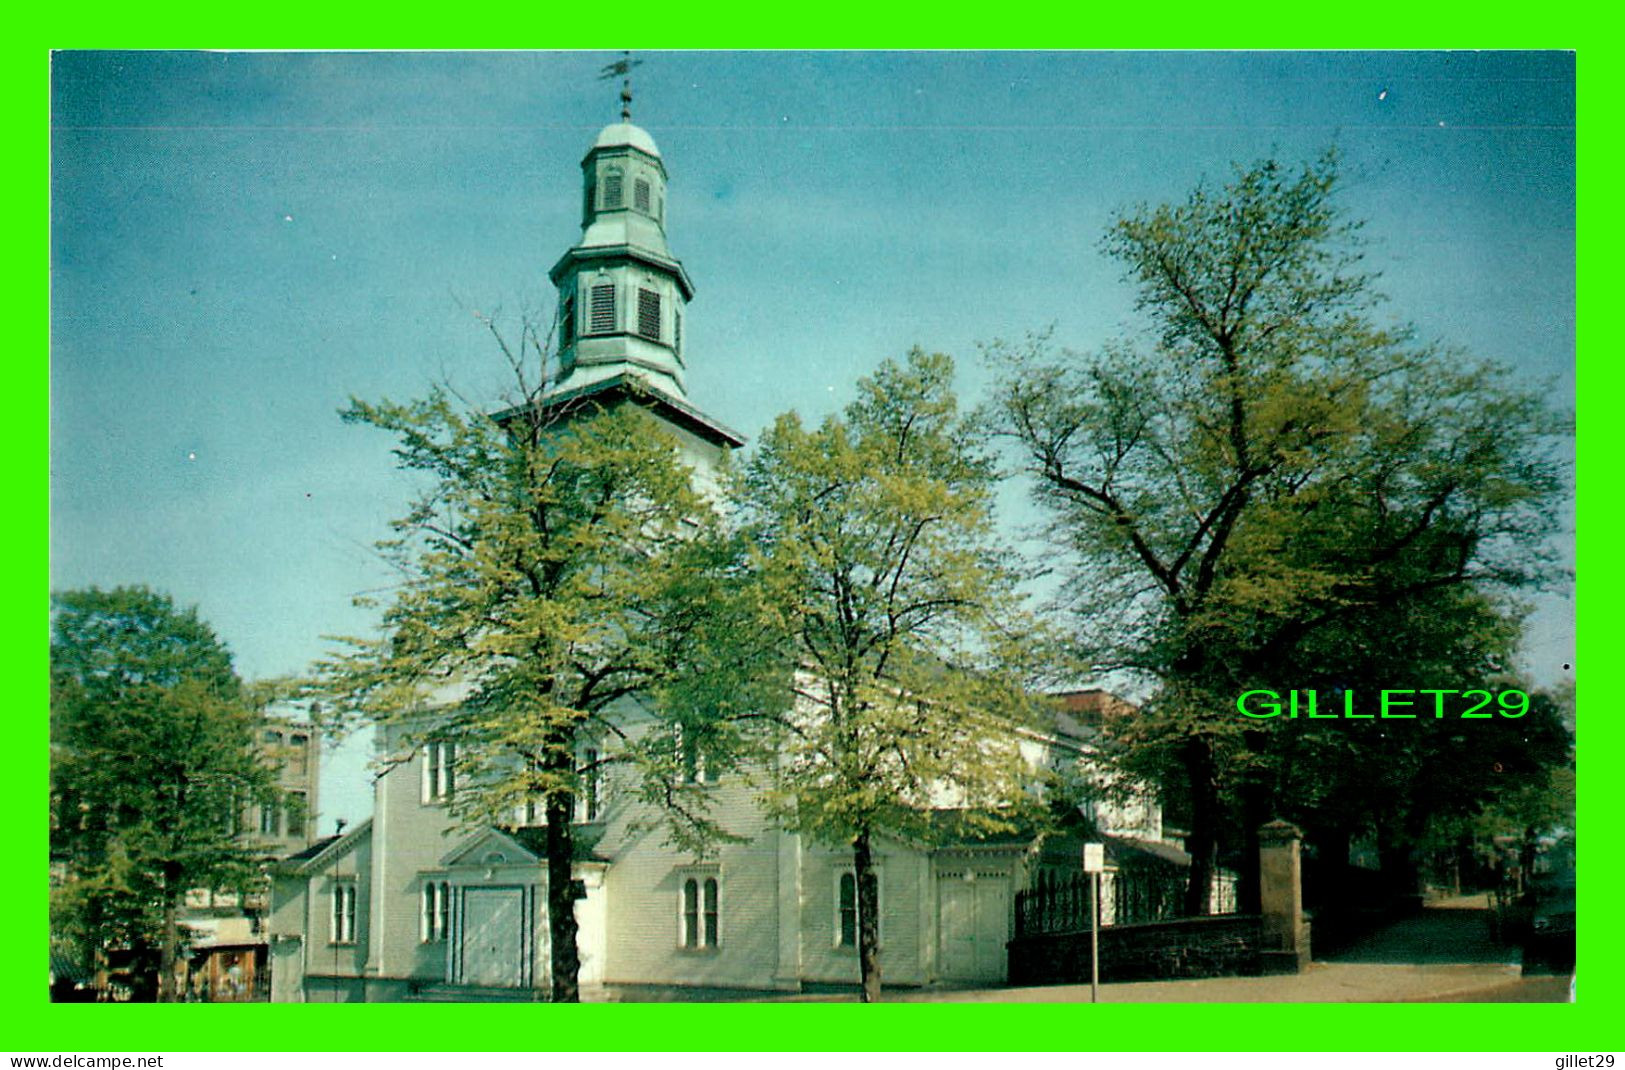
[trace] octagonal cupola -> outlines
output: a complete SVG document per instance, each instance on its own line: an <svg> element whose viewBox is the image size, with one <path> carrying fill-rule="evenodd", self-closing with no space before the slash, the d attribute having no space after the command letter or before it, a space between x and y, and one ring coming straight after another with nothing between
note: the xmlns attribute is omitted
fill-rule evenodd
<svg viewBox="0 0 1625 1070"><path fill-rule="evenodd" d="M604 128L582 162L583 173L583 245L599 245L629 242L665 252L664 217L666 174L659 152L650 134L633 124L621 121Z"/></svg>
<svg viewBox="0 0 1625 1070"><path fill-rule="evenodd" d="M637 374L658 390L680 399L685 398L681 318L694 289L681 264L669 253L665 233L667 175L659 150L649 133L624 119L602 129L583 160L582 238L555 265L549 275L558 292L559 320L556 333L559 371L555 391L572 390L621 373Z"/></svg>

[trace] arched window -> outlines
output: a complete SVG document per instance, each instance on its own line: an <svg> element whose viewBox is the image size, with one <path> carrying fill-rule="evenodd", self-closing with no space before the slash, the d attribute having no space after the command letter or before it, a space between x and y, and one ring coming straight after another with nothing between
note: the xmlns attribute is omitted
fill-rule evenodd
<svg viewBox="0 0 1625 1070"><path fill-rule="evenodd" d="M445 939L449 931L450 901L449 884L445 882L431 882L424 885L422 893L422 905L421 938L424 943L440 942Z"/></svg>
<svg viewBox="0 0 1625 1070"><path fill-rule="evenodd" d="M682 939L684 948L694 948L698 946L699 932L699 881L695 878L689 878L683 882L682 903Z"/></svg>
<svg viewBox="0 0 1625 1070"><path fill-rule="evenodd" d="M581 798L580 804L583 820L590 822L597 820L600 808L600 770L598 766L599 753L596 749L588 748L583 753L580 790Z"/></svg>
<svg viewBox="0 0 1625 1070"><path fill-rule="evenodd" d="M449 802L453 797L455 789L455 744L448 742L431 742L424 745L424 757L421 802Z"/></svg>
<svg viewBox="0 0 1625 1070"><path fill-rule="evenodd" d="M718 877L697 874L684 877L681 884L680 905L680 947L692 950L718 947L720 934L719 919L720 887Z"/></svg>
<svg viewBox="0 0 1625 1070"><path fill-rule="evenodd" d="M356 938L356 883L353 879L336 881L332 890L330 942L337 944L353 944Z"/></svg>
<svg viewBox="0 0 1625 1070"><path fill-rule="evenodd" d="M705 945L709 947L718 947L718 931L719 927L718 904L719 885L717 879L710 878L705 880L702 886L703 912L703 928L702 935Z"/></svg>
<svg viewBox="0 0 1625 1070"><path fill-rule="evenodd" d="M858 916L855 874L850 872L840 874L839 882L837 942L839 946L852 947L857 946Z"/></svg>
<svg viewBox="0 0 1625 1070"><path fill-rule="evenodd" d="M835 942L838 947L857 947L860 914L855 872L848 869L839 872L837 878L835 922ZM876 890L876 932L878 938L882 933L883 912L880 908L882 893L881 873L876 869L873 873Z"/></svg>

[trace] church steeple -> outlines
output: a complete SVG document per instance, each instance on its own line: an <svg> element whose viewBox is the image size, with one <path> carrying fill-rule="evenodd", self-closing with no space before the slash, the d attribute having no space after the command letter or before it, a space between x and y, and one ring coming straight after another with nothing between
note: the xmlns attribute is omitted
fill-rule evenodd
<svg viewBox="0 0 1625 1070"><path fill-rule="evenodd" d="M669 253L665 232L667 171L653 138L626 120L603 128L583 160L582 238L553 267L549 276L558 291L558 334L559 376L553 392L572 391L618 375L634 373L656 389L678 400L686 400L682 338L682 315L694 289L681 263ZM623 106L629 105L629 92L623 89Z"/></svg>

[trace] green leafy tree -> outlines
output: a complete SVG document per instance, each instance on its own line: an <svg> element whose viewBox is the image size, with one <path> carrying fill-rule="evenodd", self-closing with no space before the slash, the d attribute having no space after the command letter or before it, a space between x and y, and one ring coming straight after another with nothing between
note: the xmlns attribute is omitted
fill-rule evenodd
<svg viewBox="0 0 1625 1070"><path fill-rule="evenodd" d="M400 467L425 477L424 490L379 548L405 578L383 610L379 637L348 640L350 650L319 665L319 690L339 722L390 725L414 748L431 740L456 746L455 813L466 822L508 823L516 809L540 800L545 815L546 897L554 1001L578 1001L579 960L573 875L576 803L612 768L628 794L652 805L676 843L697 850L727 834L709 817L706 793L684 776L682 741L705 736L710 761L728 763L736 734L726 722L739 700L713 701L724 688L706 686L699 669L717 641L738 549L722 536L713 504L698 492L674 438L634 401L554 405L520 378L521 401L497 416L471 409L441 390L409 404L352 402L344 418L395 434Z"/></svg>
<svg viewBox="0 0 1625 1070"><path fill-rule="evenodd" d="M250 804L275 802L274 775L255 747L260 716L246 697L226 649L193 609L180 609L166 596L141 587L95 588L57 593L51 601L51 841L65 877L53 895L53 937L74 945L85 962L115 950L129 952L135 962L139 988L173 999L176 955L182 942L177 917L187 892L196 889L245 889L258 879L261 852L240 834L239 818Z"/></svg>
<svg viewBox="0 0 1625 1070"><path fill-rule="evenodd" d="M1430 696L1418 696L1417 720L1365 720L1258 726L1262 736L1249 742L1249 773L1242 781L1252 805L1246 816L1256 817L1262 806L1303 826L1320 845L1321 865L1330 871L1322 884L1329 896L1352 886L1335 878L1352 836L1374 832L1389 890L1406 896L1419 891L1427 845L1450 842L1451 832L1481 813L1504 808L1549 790L1555 772L1568 761L1572 738L1553 703L1508 672L1521 624L1518 616L1467 585L1455 585L1396 604L1366 607L1307 636L1282 672L1340 703L1339 690L1352 689L1363 712L1371 712L1383 681L1401 688L1454 685L1529 691L1529 709L1517 718L1462 719L1456 714L1467 704L1447 700L1448 717L1435 717Z"/></svg>
<svg viewBox="0 0 1625 1070"><path fill-rule="evenodd" d="M1326 676L1310 655L1320 639L1360 645L1360 624L1377 620L1415 635L1438 622L1449 635L1459 622L1436 615L1444 589L1466 588L1493 617L1514 611L1506 595L1551 576L1548 546L1563 480L1549 441L1562 425L1540 398L1514 384L1507 372L1378 323L1373 277L1361 270L1357 229L1335 206L1336 160L1330 155L1294 173L1269 160L1242 171L1224 189L1199 188L1182 204L1138 208L1115 221L1104 245L1137 287L1147 340L1112 344L1096 355L1054 351L1045 338L993 349L1006 368L992 419L1018 446L1053 521L1052 535L1073 560L1063 597L1076 611L1079 641L1101 664L1142 671L1161 686L1135 730L1134 749L1178 770L1190 812L1192 865L1185 909L1204 913L1230 788L1255 777L1260 751L1279 730L1246 725L1234 709L1235 696L1247 688L1308 686L1287 671Z"/></svg>
<svg viewBox="0 0 1625 1070"><path fill-rule="evenodd" d="M837 847L851 847L856 888L858 950L864 1001L879 999L877 838L886 834L929 840L942 831L932 820L933 807L960 806L968 828L1008 829L1018 815L1026 771L1014 746L1018 727L1035 721L1016 672L1021 640L1036 636L1017 604L1016 578L993 534L991 510L996 472L977 433L956 406L951 359L915 350L904 363L889 362L859 384L859 396L843 413L809 430L793 412L777 419L743 474L741 498L768 633L780 636L793 678L794 704L782 719L775 778L766 803L785 826Z"/></svg>

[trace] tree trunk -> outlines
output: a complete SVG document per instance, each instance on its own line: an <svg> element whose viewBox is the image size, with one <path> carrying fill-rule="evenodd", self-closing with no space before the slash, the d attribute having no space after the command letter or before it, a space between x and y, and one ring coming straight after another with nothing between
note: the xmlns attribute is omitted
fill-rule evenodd
<svg viewBox="0 0 1625 1070"><path fill-rule="evenodd" d="M1267 774L1262 762L1246 763L1241 774L1238 790L1241 818L1241 863L1237 874L1235 911L1241 914L1255 915L1262 912L1259 829L1278 816L1279 794L1275 779ZM1253 756L1268 754L1270 741L1267 733L1249 729L1243 733L1244 745Z"/></svg>
<svg viewBox="0 0 1625 1070"><path fill-rule="evenodd" d="M1182 750L1182 758L1190 790L1192 825L1186 846L1191 862L1182 911L1185 916L1207 915L1212 881L1217 867L1217 830L1219 819L1219 797L1214 756L1211 741L1204 737L1198 736L1187 741Z"/></svg>
<svg viewBox="0 0 1625 1070"><path fill-rule="evenodd" d="M863 829L854 840L854 871L857 897L858 919L858 944L862 1003L879 1002L881 997L881 973L878 960L879 910L878 878L873 868L870 833Z"/></svg>
<svg viewBox="0 0 1625 1070"><path fill-rule="evenodd" d="M1243 914L1258 914L1262 912L1259 828L1272 818L1273 806L1266 786L1259 782L1255 773L1247 777L1241 786L1240 797L1242 816L1242 846L1241 863L1237 878L1236 912Z"/></svg>
<svg viewBox="0 0 1625 1070"><path fill-rule="evenodd" d="M174 886L179 883L178 875L173 867L166 867L164 885L166 899L164 907L162 940L158 957L157 1002L177 1002L175 970L179 937L178 913L180 897L185 894Z"/></svg>
<svg viewBox="0 0 1625 1070"><path fill-rule="evenodd" d="M578 927L574 913L575 887L572 875L573 863L573 795L567 792L553 792L546 796L547 900L550 946L551 980L551 998L553 1002L575 1003L580 1001L578 978L580 962L577 941Z"/></svg>

